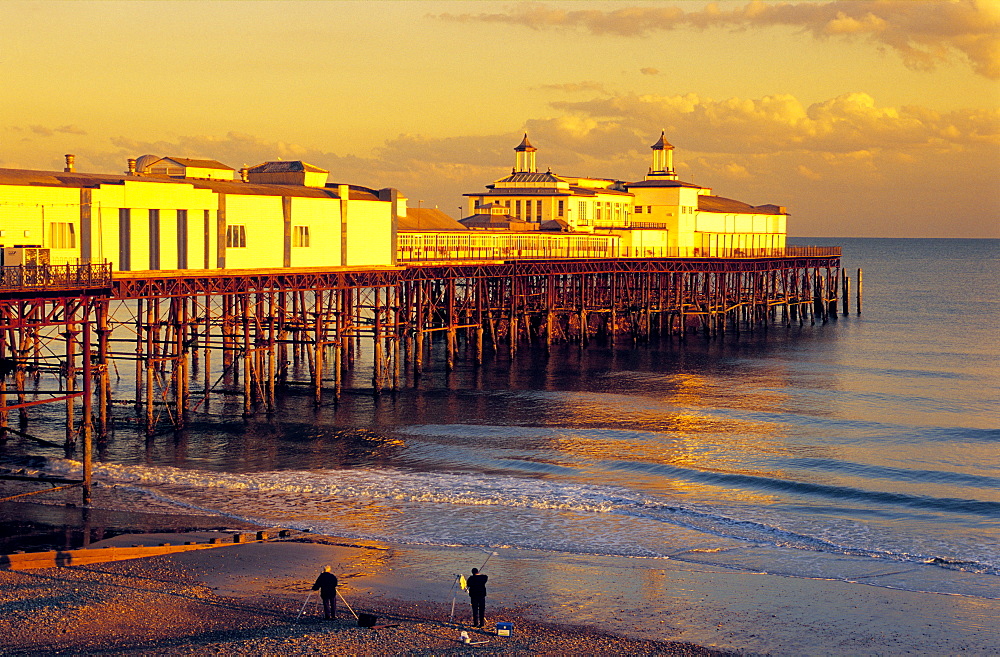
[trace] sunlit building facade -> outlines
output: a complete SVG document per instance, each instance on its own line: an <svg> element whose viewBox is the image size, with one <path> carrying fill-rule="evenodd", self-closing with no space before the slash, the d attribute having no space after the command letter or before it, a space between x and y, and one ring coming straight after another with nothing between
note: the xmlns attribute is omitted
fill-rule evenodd
<svg viewBox="0 0 1000 657"><path fill-rule="evenodd" d="M511 174L486 186L485 192L465 194L469 199L469 215L460 221L472 229L523 231L542 230L591 233L611 233L621 237L621 246L630 253L654 255L673 252L698 256L735 254L740 255L759 250L783 248L786 244L787 214L785 207L774 205L755 206L712 194L711 188L679 180L673 165L673 147L662 134L652 148L651 166L643 180L633 182L611 179L574 177L537 170L536 149L525 136L515 149L515 165Z"/></svg>
<svg viewBox="0 0 1000 657"><path fill-rule="evenodd" d="M394 189L375 190L353 185L327 183L328 171L299 161L267 162L238 172L216 161L144 156L130 161L125 175L76 173L69 155L63 172L0 169L0 239L6 264L22 264L24 253L44 252L48 264L111 262L116 271L390 265L395 261L396 212L406 204Z"/></svg>

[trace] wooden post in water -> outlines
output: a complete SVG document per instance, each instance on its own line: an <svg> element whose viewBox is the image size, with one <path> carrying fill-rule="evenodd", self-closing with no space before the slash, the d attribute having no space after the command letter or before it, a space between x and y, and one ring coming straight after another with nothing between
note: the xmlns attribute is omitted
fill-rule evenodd
<svg viewBox="0 0 1000 657"><path fill-rule="evenodd" d="M318 407L321 403L322 399L322 378L323 356L323 303L321 290L314 291L315 315L315 334L313 364L314 405Z"/></svg>
<svg viewBox="0 0 1000 657"><path fill-rule="evenodd" d="M377 284L373 288L373 359L372 380L373 394L378 397L383 386L383 373L382 329L380 298L380 289Z"/></svg>
<svg viewBox="0 0 1000 657"><path fill-rule="evenodd" d="M156 307L159 303L153 299L148 299L146 305L146 326L145 349L145 360L142 364L145 375L144 391L145 395L145 429L147 436L152 435L154 428L154 402L153 398L154 382L154 371L155 363L153 356L154 327L156 319Z"/></svg>
<svg viewBox="0 0 1000 657"><path fill-rule="evenodd" d="M392 375L391 387L394 392L399 389L400 376L402 340L401 329L401 316L402 286L398 284L392 288L393 299L387 301L390 324L392 328L389 332L391 343Z"/></svg>
<svg viewBox="0 0 1000 657"><path fill-rule="evenodd" d="M92 403L93 399L92 388L91 353L91 329L90 322L86 321L82 323L82 378L83 397L82 406L82 423L81 427L83 447L82 464L83 470L82 501L84 506L89 506L91 501L92 455Z"/></svg>
<svg viewBox="0 0 1000 657"><path fill-rule="evenodd" d="M555 276L546 276L546 308L545 347L546 353L549 353L552 343L555 324L555 315L554 311L555 301Z"/></svg>
<svg viewBox="0 0 1000 657"><path fill-rule="evenodd" d="M250 337L250 306L251 294L248 292L242 295L243 345L243 371L244 375L243 386L243 417L246 418L252 415L252 359L254 355Z"/></svg>
<svg viewBox="0 0 1000 657"><path fill-rule="evenodd" d="M136 414L142 409L143 388L143 350L144 346L143 331L143 299L136 299L135 324L135 333L136 337L135 352L135 401L134 406Z"/></svg>
<svg viewBox="0 0 1000 657"><path fill-rule="evenodd" d="M609 274L609 313L607 327L607 336L609 345L614 346L617 329L618 320L617 315L617 307L618 301L617 296L617 275L614 271Z"/></svg>
<svg viewBox="0 0 1000 657"><path fill-rule="evenodd" d="M273 414L275 410L276 366L276 311L277 313L275 294L274 290L267 292L267 302L268 306L267 311L268 322L267 345L267 372L266 409L268 414Z"/></svg>
<svg viewBox="0 0 1000 657"><path fill-rule="evenodd" d="M18 403L22 405L19 409L19 425L23 432L27 427L28 415L27 407L23 405L26 401L25 392L26 372L26 365L28 361L32 342L30 330L22 329L20 333L21 337L20 342L20 348L17 367L15 375L15 382L18 393ZM25 318L28 314L24 312L24 303L20 304L21 309L20 316ZM32 315L36 312L32 309Z"/></svg>
<svg viewBox="0 0 1000 657"><path fill-rule="evenodd" d="M175 428L184 428L187 412L187 384L188 372L187 349L184 338L188 330L187 311L187 297L176 298L174 317L175 323L175 364L174 368L175 384L175 407L176 411Z"/></svg>
<svg viewBox="0 0 1000 657"><path fill-rule="evenodd" d="M108 302L100 302L97 307L98 337L98 362L100 362L98 400L99 412L98 429L98 440L102 441L107 438L108 432L109 408L111 403L111 391L108 353L110 333L108 325Z"/></svg>
<svg viewBox="0 0 1000 657"><path fill-rule="evenodd" d="M857 281L856 314L861 316L862 310L862 297L863 275L862 269L858 267L857 276Z"/></svg>
<svg viewBox="0 0 1000 657"><path fill-rule="evenodd" d="M850 279L846 272L846 268L841 270L842 278L842 304L843 308L842 313L845 317L849 315L850 297Z"/></svg>
<svg viewBox="0 0 1000 657"><path fill-rule="evenodd" d="M482 365L483 359L484 325L484 306L485 284L484 278L479 277L476 282L476 306L475 315L476 319L475 336L475 349L474 364L477 366Z"/></svg>
<svg viewBox="0 0 1000 657"><path fill-rule="evenodd" d="M331 291L331 303L334 304L333 313L335 330L334 353L334 392L335 402L339 400L341 395L344 364L344 356L346 324L347 320L344 310L346 306L346 296L350 292L344 289Z"/></svg>
<svg viewBox="0 0 1000 657"><path fill-rule="evenodd" d="M455 287L455 280L451 278L446 281L446 308L447 316L446 339L446 372L452 372L455 366L456 336L455 296L456 292Z"/></svg>
<svg viewBox="0 0 1000 657"><path fill-rule="evenodd" d="M211 303L211 296L206 294L204 298L205 326L204 324L203 367L204 393L204 403L207 408L211 386L211 342L212 338Z"/></svg>

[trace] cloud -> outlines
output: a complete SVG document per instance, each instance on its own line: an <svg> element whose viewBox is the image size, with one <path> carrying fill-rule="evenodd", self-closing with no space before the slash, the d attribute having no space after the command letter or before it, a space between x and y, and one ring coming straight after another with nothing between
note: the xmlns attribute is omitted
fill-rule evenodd
<svg viewBox="0 0 1000 657"><path fill-rule="evenodd" d="M755 99L733 98L718 101L693 94L676 96L626 95L575 102L565 101L554 102L551 106L576 117L576 122L589 121L629 125L651 135L662 127L675 136L670 141L682 140L689 149L701 152L748 153L807 150L840 153L870 148L889 149L960 149L979 144L1000 145L1000 111L993 109L969 109L942 113L920 107L879 107L869 94L849 93L806 107L792 95L780 94Z"/></svg>
<svg viewBox="0 0 1000 657"><path fill-rule="evenodd" d="M575 83L551 84L542 85L539 89L566 92L594 91L601 92L606 92L605 84L594 81L584 81Z"/></svg>
<svg viewBox="0 0 1000 657"><path fill-rule="evenodd" d="M937 64L952 61L959 52L977 73L991 79L1000 79L1000 4L995 0L962 0L927 2L911 0L837 0L830 2L763 2L759 0L726 11L714 3L696 11L686 11L678 6L631 6L607 11L593 10L565 10L556 5L531 4L519 5L509 13L441 14L436 18L454 21L517 25L535 29L582 29L592 34L625 37L643 37L655 32L690 27L702 29L716 28L747 29L779 26L798 28L818 38L865 38L897 52L908 68L931 71Z"/></svg>
<svg viewBox="0 0 1000 657"><path fill-rule="evenodd" d="M126 159L147 153L216 159L235 168L276 159L300 159L331 171L330 181L399 189L415 205L436 206L454 217L465 198L508 174L515 161L514 150L526 131L536 148L538 168L566 175L641 180L651 162L650 148L663 129L676 148L674 162L681 179L711 187L716 194L754 204L773 203L790 207L793 235L879 235L1000 237L1000 191L993 172L1000 169L1000 110L967 109L942 112L919 106L884 106L868 93L848 93L808 105L787 94L716 100L691 93L669 96L598 93L589 99L551 103L555 116L530 120L510 131L441 138L406 133L387 140L365 156L334 153L314 146L271 140L247 133L184 136L169 140L146 141L117 136L101 153L76 150L78 170L124 172ZM25 166L62 168L56 157Z"/></svg>
<svg viewBox="0 0 1000 657"><path fill-rule="evenodd" d="M61 126L55 129L56 132L68 134L79 135L88 135L87 131L75 125L64 125L66 126Z"/></svg>
<svg viewBox="0 0 1000 657"><path fill-rule="evenodd" d="M57 133L77 135L83 136L88 134L85 130L75 125L66 125L53 128L41 125L29 125L27 130L38 136L47 137L53 136ZM23 133L24 129L20 127L11 127L10 130Z"/></svg>
<svg viewBox="0 0 1000 657"><path fill-rule="evenodd" d="M652 76L657 75L660 73L659 69L651 67L644 67L640 69L640 73L644 75L648 75Z"/></svg>

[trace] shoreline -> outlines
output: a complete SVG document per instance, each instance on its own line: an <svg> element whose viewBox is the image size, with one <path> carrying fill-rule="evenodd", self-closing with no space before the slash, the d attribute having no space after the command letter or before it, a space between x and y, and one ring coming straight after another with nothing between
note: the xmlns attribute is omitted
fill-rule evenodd
<svg viewBox="0 0 1000 657"><path fill-rule="evenodd" d="M298 534L298 538L255 543L233 543L217 548L99 564L0 572L0 604L10 611L0 618L6 647L20 654L62 652L96 654L144 654L168 651L173 654L232 651L244 654L466 654L471 650L486 650L493 654L613 654L723 657L734 653L684 643L632 639L592 628L531 620L522 610L503 607L490 608L491 624L500 618L515 625L510 638L470 627L466 602L453 612L447 603L396 599L391 590L374 597L365 582L391 569L393 548L381 545L349 545L328 537L318 540ZM319 562L337 563L343 592L336 621L324 621L318 598L309 588ZM93 548L209 539L222 533L196 531L171 533L126 533L94 543ZM353 614L374 614L378 619L374 628L360 627ZM471 644L460 643L460 631L469 634Z"/></svg>
<svg viewBox="0 0 1000 657"><path fill-rule="evenodd" d="M847 581L739 571L667 559L649 559L501 548L489 564L488 625L500 620L515 622L515 641L458 647L457 631L472 629L462 622L448 623L452 599L456 601L455 621L469 621L468 599L452 593L453 575L483 564L483 550L474 547L386 543L296 532L297 540L244 545L96 565L29 571L0 571L0 603L15 615L0 620L0 631L13 638L18 653L44 652L29 626L67 652L204 652L206 648L270 653L435 654L487 649L500 654L773 654L777 655L1000 654L1000 632L993 621L1000 613L1000 600L900 590ZM77 507L78 491L45 493L46 503L6 502L0 507L10 522L58 522L48 526L58 542L77 531L95 546L142 541L179 542L207 532L274 529L177 506L127 487L95 487L94 509ZM300 627L288 619L299 612L322 565L331 565L345 585L344 594L356 611L374 614L401 627L364 631L353 620ZM133 608L158 611L141 622L125 620Z"/></svg>

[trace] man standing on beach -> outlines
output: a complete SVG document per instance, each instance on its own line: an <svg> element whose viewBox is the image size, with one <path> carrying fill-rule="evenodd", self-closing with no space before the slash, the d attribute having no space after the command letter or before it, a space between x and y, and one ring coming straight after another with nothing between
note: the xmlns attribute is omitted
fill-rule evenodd
<svg viewBox="0 0 1000 657"><path fill-rule="evenodd" d="M466 584L470 597L472 609L473 621L473 626L479 628L484 627L484 617L487 575L479 574L478 568L473 568L471 576L467 579Z"/></svg>
<svg viewBox="0 0 1000 657"><path fill-rule="evenodd" d="M337 593L338 580L336 576L332 574L330 566L325 566L324 571L321 572L311 590L319 590L324 606L324 618L328 620L336 619Z"/></svg>

